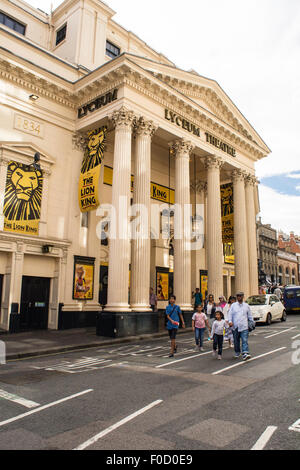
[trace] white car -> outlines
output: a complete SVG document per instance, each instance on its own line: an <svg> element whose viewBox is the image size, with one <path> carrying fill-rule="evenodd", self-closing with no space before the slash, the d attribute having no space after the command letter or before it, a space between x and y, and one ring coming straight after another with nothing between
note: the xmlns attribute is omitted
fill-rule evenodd
<svg viewBox="0 0 300 470"><path fill-rule="evenodd" d="M276 320L280 320L284 323L287 319L287 314L284 306L277 296L273 294L268 294L266 295L257 295L249 297L246 302L249 304L253 318L256 323L265 323L269 325Z"/></svg>

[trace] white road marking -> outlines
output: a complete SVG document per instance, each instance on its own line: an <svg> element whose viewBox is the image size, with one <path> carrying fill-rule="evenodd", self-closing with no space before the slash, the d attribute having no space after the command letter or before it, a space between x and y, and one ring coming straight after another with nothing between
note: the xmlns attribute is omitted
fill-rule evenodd
<svg viewBox="0 0 300 470"><path fill-rule="evenodd" d="M263 450L271 438L278 428L278 427L273 426L269 426L261 436L251 450Z"/></svg>
<svg viewBox="0 0 300 470"><path fill-rule="evenodd" d="M299 336L300 338L300 334L292 338L292 340L297 339Z"/></svg>
<svg viewBox="0 0 300 470"><path fill-rule="evenodd" d="M94 444L103 437L130 421L134 419L138 416L146 412L152 408L162 403L164 401L162 400L158 400L136 412L132 414L120 421L104 430L98 434L88 440L73 450L84 450Z"/></svg>
<svg viewBox="0 0 300 470"><path fill-rule="evenodd" d="M221 373L234 368L245 364L256 360L270 355L283 350L288 349L285 347L283 347L278 349L261 355L248 360L249 361L243 361L223 369L216 372L212 373L212 375L216 375L221 374Z"/></svg>
<svg viewBox="0 0 300 470"><path fill-rule="evenodd" d="M297 328L298 327L295 327L288 329L272 335L265 337L265 339L268 339L275 336L291 331Z"/></svg>
<svg viewBox="0 0 300 470"><path fill-rule="evenodd" d="M205 353L203 353L192 356L182 359L170 362L162 365L156 366L156 368L162 368L175 364L192 359L199 357L204 356L211 354L212 356L212 350ZM230 349L228 348L224 348L224 350Z"/></svg>
<svg viewBox="0 0 300 470"><path fill-rule="evenodd" d="M300 419L294 423L290 428L289 426L289 430L292 431L299 432L300 434Z"/></svg>
<svg viewBox="0 0 300 470"><path fill-rule="evenodd" d="M27 408L35 408L39 406L40 406L40 404L26 399L13 394L11 394L5 391L0 389L0 399L5 399L22 405Z"/></svg>
<svg viewBox="0 0 300 470"><path fill-rule="evenodd" d="M40 407L30 411L14 417L1 422L0 423L0 427L11 423L19 420L36 413L40 412L44 410L60 404L73 399L81 396L91 392L93 391L93 389L89 389L79 393L62 399L46 405Z"/></svg>

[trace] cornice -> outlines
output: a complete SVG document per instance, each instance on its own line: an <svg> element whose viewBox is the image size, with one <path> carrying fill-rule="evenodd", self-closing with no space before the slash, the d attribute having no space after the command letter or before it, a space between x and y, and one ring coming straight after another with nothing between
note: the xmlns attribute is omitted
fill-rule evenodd
<svg viewBox="0 0 300 470"><path fill-rule="evenodd" d="M70 91L55 84L46 79L39 77L19 66L12 64L6 60L0 58L0 77L16 84L40 96L53 100L57 103L75 110L81 105L89 102L114 88L126 85L145 95L162 106L170 109L204 130L214 134L219 139L229 143L253 160L264 158L267 154L257 148L259 144L241 134L242 129L237 127L236 129L230 128L230 123L227 127L225 122L217 122L211 112L203 108L196 102L187 103L184 98L179 96L179 91L172 85L176 90L168 89L168 80L160 82L156 79L155 75L145 70L149 77L137 71L129 64L122 64L117 68L87 84L77 91L76 87L77 83L70 84ZM217 106L225 112L224 106L214 91L195 85L187 88L186 94L195 93L195 88L200 89L201 99L206 102L208 107ZM216 115L216 119L222 119ZM152 75L155 81L151 80Z"/></svg>
<svg viewBox="0 0 300 470"><path fill-rule="evenodd" d="M0 78L14 83L21 87L26 89L30 92L54 101L59 104L66 106L72 109L76 109L77 98L74 94L59 86L43 78L37 76L21 67L21 66L14 65L4 59L0 59Z"/></svg>

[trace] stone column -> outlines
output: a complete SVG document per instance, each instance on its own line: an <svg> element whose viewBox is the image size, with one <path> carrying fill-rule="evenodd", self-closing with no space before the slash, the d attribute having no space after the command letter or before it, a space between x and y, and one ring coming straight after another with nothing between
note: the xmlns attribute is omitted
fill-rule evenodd
<svg viewBox="0 0 300 470"><path fill-rule="evenodd" d="M128 210L130 206L131 178L131 152L132 130L134 119L134 115L132 111L128 111L124 106L119 110L114 112L111 118L115 126L114 163L114 171L112 193L112 205L116 212L117 217L116 226L116 236L111 238L109 244L110 248L109 255L108 304L107 302L106 311L113 312L130 312L128 300L129 274L130 254L130 244L129 223Z"/></svg>
<svg viewBox="0 0 300 470"><path fill-rule="evenodd" d="M249 263L249 295L254 295L258 294L258 272L257 249L256 221L255 207L254 200L254 192L256 187L257 181L255 177L249 174L246 179L246 205L247 223L248 241Z"/></svg>
<svg viewBox="0 0 300 470"><path fill-rule="evenodd" d="M191 219L192 213L190 203L190 154L194 147L190 142L183 140L172 142L175 159L175 204L176 208L175 221L174 259L174 292L177 298L177 304L180 305L182 311L192 311L191 272L191 238Z"/></svg>
<svg viewBox="0 0 300 470"><path fill-rule="evenodd" d="M0 230L2 231L4 227L4 214L3 216L4 200L5 195L6 183L7 171L8 161L1 159L0 162Z"/></svg>
<svg viewBox="0 0 300 470"><path fill-rule="evenodd" d="M221 206L220 177L220 170L223 164L223 160L217 157L213 156L207 158L205 164L207 171L207 241L206 245L207 249L208 285L208 294L214 295L216 301L223 292L223 256L222 233Z"/></svg>
<svg viewBox="0 0 300 470"><path fill-rule="evenodd" d="M136 126L136 148L135 161L134 184L134 199L133 201L135 205L141 205L141 211L137 214L140 218L140 226L136 228L135 237L132 242L131 284L131 307L134 312L146 312L151 311L149 303L150 271L151 238L150 231L150 216L151 212L150 195L151 171L151 142L152 136L157 128L152 121L145 121L144 118L140 118Z"/></svg>
<svg viewBox="0 0 300 470"><path fill-rule="evenodd" d="M235 285L236 291L244 291L246 299L249 294L249 262L248 241L247 230L248 232L246 212L245 187L245 174L240 170L234 170L232 174L233 181L234 203L234 236L235 258Z"/></svg>

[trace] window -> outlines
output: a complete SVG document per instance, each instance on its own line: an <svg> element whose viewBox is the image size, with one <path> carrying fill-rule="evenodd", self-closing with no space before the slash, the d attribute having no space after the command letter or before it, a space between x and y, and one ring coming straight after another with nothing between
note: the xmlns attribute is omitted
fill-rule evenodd
<svg viewBox="0 0 300 470"><path fill-rule="evenodd" d="M112 42L106 41L106 55L112 58L114 58L120 55L120 48L119 48L111 43Z"/></svg>
<svg viewBox="0 0 300 470"><path fill-rule="evenodd" d="M23 35L25 35L25 25L17 21L12 18L1 12L0 13L0 23L6 26Z"/></svg>
<svg viewBox="0 0 300 470"><path fill-rule="evenodd" d="M56 45L60 44L66 37L67 24L64 25L64 26L57 31L56 36Z"/></svg>

